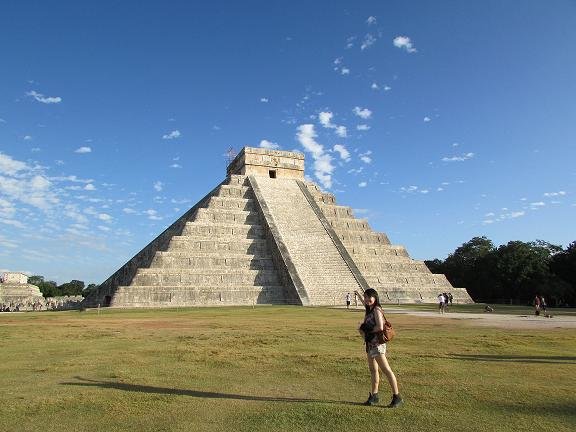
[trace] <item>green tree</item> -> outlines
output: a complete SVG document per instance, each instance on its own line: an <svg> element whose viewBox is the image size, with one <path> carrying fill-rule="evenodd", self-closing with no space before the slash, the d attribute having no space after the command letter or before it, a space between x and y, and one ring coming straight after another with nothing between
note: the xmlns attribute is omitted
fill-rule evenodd
<svg viewBox="0 0 576 432"><path fill-rule="evenodd" d="M495 269L497 276L497 282L498 294L503 298L515 299L525 302L531 301L537 293L548 297L556 289L561 289L563 284L556 275L551 272L550 265L553 255L559 253L563 248L543 241L539 241L527 243L520 241L512 241L499 247L496 252Z"/></svg>
<svg viewBox="0 0 576 432"><path fill-rule="evenodd" d="M85 285L83 281L75 280L70 281L70 282L60 285L58 288L61 294L59 295L68 296L72 296L81 295Z"/></svg>
<svg viewBox="0 0 576 432"><path fill-rule="evenodd" d="M57 286L57 283L53 281L42 281L38 286L42 294L45 298L50 297L55 297L60 295L60 291Z"/></svg>
<svg viewBox="0 0 576 432"><path fill-rule="evenodd" d="M446 276L453 286L466 288L471 296L476 301L486 301L491 300L494 296L494 273L490 270L494 259L494 246L491 240L483 236L481 237L475 237L463 244L447 257L442 266L443 271Z"/></svg>
<svg viewBox="0 0 576 432"><path fill-rule="evenodd" d="M566 283L565 290L562 292L556 292L558 302L562 304L567 303L572 305L576 304L576 241L574 241L564 250L554 255L551 261L550 266L553 273Z"/></svg>
<svg viewBox="0 0 576 432"><path fill-rule="evenodd" d="M28 278L28 284L30 284L38 286L42 283L44 282L44 276L38 275L33 275Z"/></svg>

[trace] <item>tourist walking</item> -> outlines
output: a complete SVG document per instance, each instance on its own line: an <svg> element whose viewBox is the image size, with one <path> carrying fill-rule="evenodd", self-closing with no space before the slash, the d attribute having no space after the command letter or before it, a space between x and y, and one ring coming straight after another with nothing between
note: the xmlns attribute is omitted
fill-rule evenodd
<svg viewBox="0 0 576 432"><path fill-rule="evenodd" d="M351 302L351 297L349 291L346 295L346 305L347 309L349 309Z"/></svg>
<svg viewBox="0 0 576 432"><path fill-rule="evenodd" d="M444 294L439 294L437 298L438 299L438 303L439 313L443 314L445 311L445 304L446 298L445 300Z"/></svg>
<svg viewBox="0 0 576 432"><path fill-rule="evenodd" d="M384 329L384 317L378 294L376 290L370 288L365 291L363 296L355 292L362 300L365 307L365 315L363 323L359 326L359 332L364 338L368 365L371 376L371 389L368 399L364 404L369 406L378 404L379 400L378 390L379 392L380 368L386 376L392 391L392 399L388 407L393 408L400 406L403 402L399 392L396 376L390 367L386 355L386 351L387 347L386 343L379 343L378 336Z"/></svg>
<svg viewBox="0 0 576 432"><path fill-rule="evenodd" d="M539 294L536 294L534 301L535 315L538 316L540 315L541 301Z"/></svg>

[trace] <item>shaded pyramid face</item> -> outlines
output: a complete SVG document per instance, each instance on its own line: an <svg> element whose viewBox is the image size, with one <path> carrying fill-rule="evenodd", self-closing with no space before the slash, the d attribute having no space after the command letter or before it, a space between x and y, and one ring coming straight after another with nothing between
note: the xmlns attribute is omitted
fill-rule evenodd
<svg viewBox="0 0 576 432"><path fill-rule="evenodd" d="M432 275L422 262L411 260L403 247L391 245L385 234L373 232L365 220L355 218L350 208L337 205L333 195L322 192L314 183L304 181L304 159L301 154L245 147L229 166L227 179L218 186L107 280L85 300L85 306L148 307L273 304L328 305L343 304L346 294L372 287L378 290L383 302L436 302L437 293L450 291L457 302L472 302L465 289L453 288L443 275Z"/></svg>

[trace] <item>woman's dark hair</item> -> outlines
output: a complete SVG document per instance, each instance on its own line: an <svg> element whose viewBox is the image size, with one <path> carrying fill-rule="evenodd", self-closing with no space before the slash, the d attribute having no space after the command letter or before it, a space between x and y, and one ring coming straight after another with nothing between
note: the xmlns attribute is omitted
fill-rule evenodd
<svg viewBox="0 0 576 432"><path fill-rule="evenodd" d="M372 311L376 306L381 307L380 301L379 300L379 296L376 290L371 288L364 290L364 295L370 297L374 297L375 301L374 305L370 306L369 305L365 305L365 313L366 315L372 312Z"/></svg>

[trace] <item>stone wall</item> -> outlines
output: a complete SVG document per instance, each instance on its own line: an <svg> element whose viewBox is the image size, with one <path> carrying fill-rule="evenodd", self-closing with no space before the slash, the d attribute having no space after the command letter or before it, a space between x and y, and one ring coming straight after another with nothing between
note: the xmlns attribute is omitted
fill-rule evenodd
<svg viewBox="0 0 576 432"><path fill-rule="evenodd" d="M227 170L228 175L234 174L241 175L253 175L269 177L274 176L277 178L304 178L304 155L294 152L287 152L257 148L245 147L230 164Z"/></svg>

